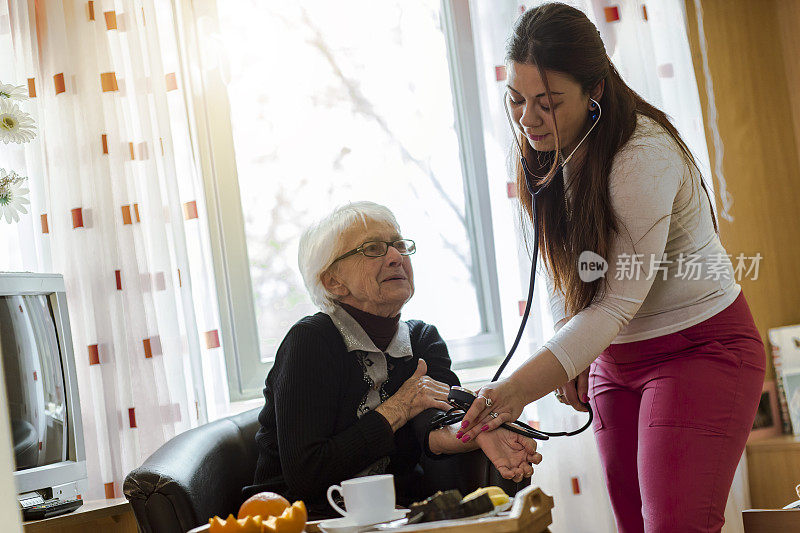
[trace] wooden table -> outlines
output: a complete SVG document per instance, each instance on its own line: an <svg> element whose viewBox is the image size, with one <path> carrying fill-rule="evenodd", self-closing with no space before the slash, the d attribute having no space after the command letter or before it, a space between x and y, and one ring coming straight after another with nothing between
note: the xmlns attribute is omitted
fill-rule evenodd
<svg viewBox="0 0 800 533"><path fill-rule="evenodd" d="M24 522L23 527L25 533L45 532L50 533L84 533L88 531L92 533L138 533L138 528L136 520L129 502L123 498L118 499L96 500L87 500L78 510L59 516L40 520Z"/></svg>

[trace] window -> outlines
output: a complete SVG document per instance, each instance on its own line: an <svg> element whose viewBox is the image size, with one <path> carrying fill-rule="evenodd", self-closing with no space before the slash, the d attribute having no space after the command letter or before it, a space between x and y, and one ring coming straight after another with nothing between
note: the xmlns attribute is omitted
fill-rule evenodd
<svg viewBox="0 0 800 533"><path fill-rule="evenodd" d="M395 212L405 237L416 240L418 251L413 257L416 291L402 315L435 324L447 342L457 370L495 363L502 358L503 347L477 85L467 3L424 0L418 2L353 0L333 3L322 0L291 2L244 0L220 2L193 2L185 19L194 22L192 30L204 35L194 52L187 46L187 61L199 63L202 73L201 121L213 130L207 140L198 140L200 151L207 150L204 175L211 176L208 189L215 200L219 230L214 240L223 313L229 315L226 345L236 347L227 366L232 400L259 395L264 376L287 329L302 316L315 312L297 269L297 247L301 232L313 220L344 202L369 199L388 206ZM228 108L231 134L225 139L224 125Z"/></svg>

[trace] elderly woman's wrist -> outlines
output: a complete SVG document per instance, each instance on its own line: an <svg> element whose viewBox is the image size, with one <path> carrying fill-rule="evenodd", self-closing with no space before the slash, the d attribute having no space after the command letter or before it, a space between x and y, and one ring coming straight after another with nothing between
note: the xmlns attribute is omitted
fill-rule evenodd
<svg viewBox="0 0 800 533"><path fill-rule="evenodd" d="M394 404L391 400L387 400L374 409L383 416L392 427L392 431L396 431L408 422L408 417L402 408Z"/></svg>
<svg viewBox="0 0 800 533"><path fill-rule="evenodd" d="M460 424L456 424L435 430L430 431L428 435L428 449L435 455L461 453L471 451L479 447L477 440L469 443L464 443L455 437L460 428Z"/></svg>

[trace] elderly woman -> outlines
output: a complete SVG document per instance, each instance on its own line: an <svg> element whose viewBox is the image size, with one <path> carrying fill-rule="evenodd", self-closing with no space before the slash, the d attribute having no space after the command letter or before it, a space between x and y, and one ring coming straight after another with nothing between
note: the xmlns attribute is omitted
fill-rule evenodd
<svg viewBox="0 0 800 533"><path fill-rule="evenodd" d="M435 327L417 320L400 321L400 310L415 292L410 255L416 251L414 241L404 238L390 209L370 202L357 202L340 207L306 231L300 241L299 266L311 298L323 311L303 318L291 328L279 348L264 390L266 404L259 417L261 427L256 436L259 452L254 484L245 491L270 490L293 500L302 499L314 514L334 515L326 500L326 488L349 478L380 473L393 473L400 504L428 495L418 494L423 474L419 463L424 453L431 457L470 451L481 447L505 478L520 480L533 474L531 464L541 461L534 442L504 430L482 434L469 443L456 440L457 426L429 432L428 423L433 416L449 408L446 400L450 386L458 385L445 344Z"/></svg>

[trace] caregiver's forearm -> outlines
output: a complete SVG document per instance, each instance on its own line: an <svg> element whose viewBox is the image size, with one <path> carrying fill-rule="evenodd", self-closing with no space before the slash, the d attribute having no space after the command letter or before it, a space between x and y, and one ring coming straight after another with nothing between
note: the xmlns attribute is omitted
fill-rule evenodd
<svg viewBox="0 0 800 533"><path fill-rule="evenodd" d="M460 423L429 432L428 443L431 452L438 454L453 454L466 452L474 450L480 446L474 441L463 444L460 440L456 438L456 434L460 428Z"/></svg>
<svg viewBox="0 0 800 533"><path fill-rule="evenodd" d="M543 347L532 356L506 380L517 390L518 397L523 400L523 406L531 403L543 397L568 381L567 373L555 355L549 350Z"/></svg>

